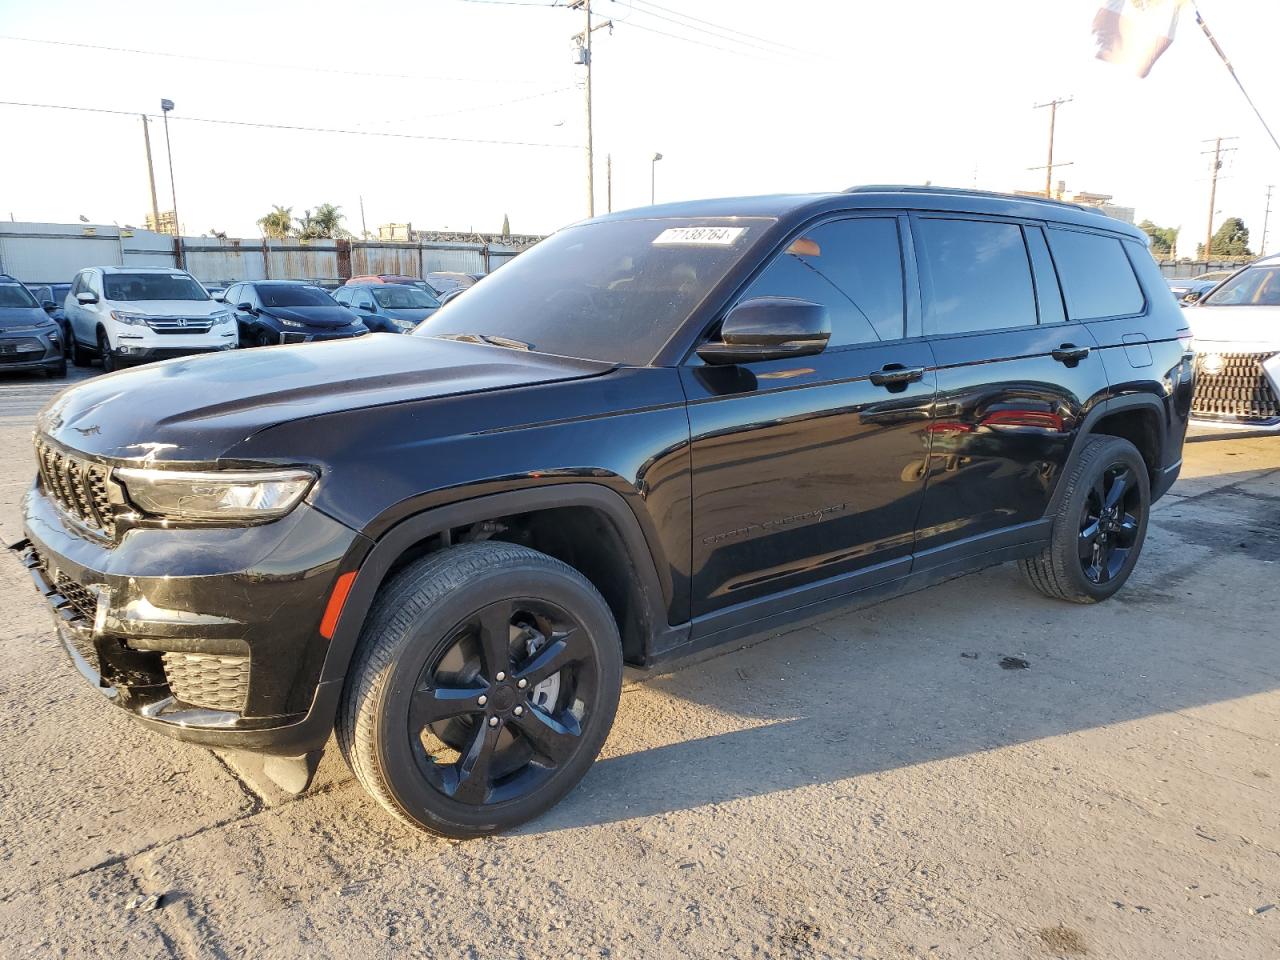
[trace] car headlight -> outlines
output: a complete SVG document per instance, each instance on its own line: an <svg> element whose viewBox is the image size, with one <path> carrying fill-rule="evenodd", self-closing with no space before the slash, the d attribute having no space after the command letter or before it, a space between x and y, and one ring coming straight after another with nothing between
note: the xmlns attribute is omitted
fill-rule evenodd
<svg viewBox="0 0 1280 960"><path fill-rule="evenodd" d="M215 326L228 323L233 319L233 314L229 311L219 311L210 314L211 325Z"/></svg>
<svg viewBox="0 0 1280 960"><path fill-rule="evenodd" d="M303 323L283 318L276 318L283 326L299 328L306 326Z"/></svg>
<svg viewBox="0 0 1280 960"><path fill-rule="evenodd" d="M148 515L176 520L269 520L284 516L300 501L315 480L315 474L307 470L181 471L146 468L117 468L114 475L123 485L131 502Z"/></svg>
<svg viewBox="0 0 1280 960"><path fill-rule="evenodd" d="M392 322L398 329L405 330L412 330L417 326L417 322L408 320L393 320Z"/></svg>
<svg viewBox="0 0 1280 960"><path fill-rule="evenodd" d="M118 322L128 325L144 325L146 322L146 316L144 315L122 311L112 310L110 314L112 318Z"/></svg>

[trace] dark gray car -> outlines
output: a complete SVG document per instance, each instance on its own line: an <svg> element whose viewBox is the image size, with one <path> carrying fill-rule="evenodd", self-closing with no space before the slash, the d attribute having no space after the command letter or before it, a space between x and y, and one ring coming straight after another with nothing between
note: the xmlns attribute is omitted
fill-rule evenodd
<svg viewBox="0 0 1280 960"><path fill-rule="evenodd" d="M50 377L66 377L66 360L60 326L48 313L25 286L7 275L0 274L0 371L25 371L44 370Z"/></svg>
<svg viewBox="0 0 1280 960"><path fill-rule="evenodd" d="M350 307L369 329L378 332L409 333L423 320L435 313L441 306L440 301L426 290L415 285L391 283L371 283L367 284L347 284L333 293L339 304Z"/></svg>

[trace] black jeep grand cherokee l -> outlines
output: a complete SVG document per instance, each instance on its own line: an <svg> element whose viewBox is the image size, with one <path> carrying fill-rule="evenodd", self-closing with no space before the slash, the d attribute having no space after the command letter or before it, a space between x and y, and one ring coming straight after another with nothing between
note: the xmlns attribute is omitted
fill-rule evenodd
<svg viewBox="0 0 1280 960"><path fill-rule="evenodd" d="M623 661L643 666L1003 561L1018 560L1036 590L1071 602L1100 602L1120 588L1137 563L1152 505L1178 474L1193 381L1185 321L1134 227L1068 204L926 188L862 188L839 194L691 202L605 216L560 231L404 335L184 359L95 379L63 393L40 414L36 439L40 475L24 501L26 540L19 544L76 666L102 693L154 729L198 744L262 751L281 785L302 790L331 731L362 784L397 817L448 835L469 836L507 828L547 809L582 777L603 744L618 703Z"/></svg>

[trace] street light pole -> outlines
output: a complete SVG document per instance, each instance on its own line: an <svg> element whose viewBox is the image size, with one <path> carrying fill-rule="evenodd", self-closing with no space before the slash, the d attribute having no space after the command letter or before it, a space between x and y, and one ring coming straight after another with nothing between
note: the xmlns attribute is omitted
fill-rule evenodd
<svg viewBox="0 0 1280 960"><path fill-rule="evenodd" d="M166 99L161 99L161 108L164 121L166 145L170 178L174 235L176 240L177 266L181 269L185 269L185 260L181 238L180 222L176 202L176 185L174 179L173 164L170 138L167 117L169 112L173 110L175 105L173 101Z"/></svg>
<svg viewBox="0 0 1280 960"><path fill-rule="evenodd" d="M663 159L663 155L656 151L651 158L651 205L655 204L656 163Z"/></svg>

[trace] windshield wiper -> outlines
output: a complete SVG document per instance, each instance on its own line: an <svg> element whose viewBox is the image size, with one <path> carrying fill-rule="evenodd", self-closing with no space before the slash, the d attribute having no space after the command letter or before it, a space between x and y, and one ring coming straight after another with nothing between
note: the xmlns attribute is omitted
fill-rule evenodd
<svg viewBox="0 0 1280 960"><path fill-rule="evenodd" d="M469 342L481 343L526 351L532 350L531 344L511 338L497 335L488 335L476 333L459 333L457 334L438 334L438 338Z"/></svg>

